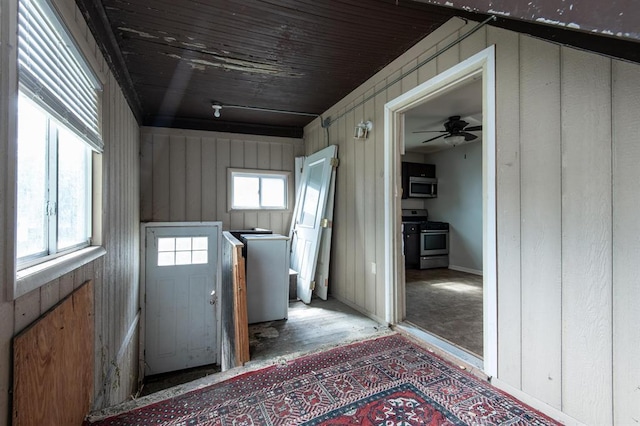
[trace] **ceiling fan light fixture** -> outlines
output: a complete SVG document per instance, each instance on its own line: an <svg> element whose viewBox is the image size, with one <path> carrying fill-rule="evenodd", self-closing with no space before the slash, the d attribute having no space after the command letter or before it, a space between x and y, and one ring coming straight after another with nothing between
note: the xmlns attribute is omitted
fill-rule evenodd
<svg viewBox="0 0 640 426"><path fill-rule="evenodd" d="M466 140L464 136L462 135L452 135L448 136L445 136L444 140L446 144L453 146L455 146L464 143Z"/></svg>

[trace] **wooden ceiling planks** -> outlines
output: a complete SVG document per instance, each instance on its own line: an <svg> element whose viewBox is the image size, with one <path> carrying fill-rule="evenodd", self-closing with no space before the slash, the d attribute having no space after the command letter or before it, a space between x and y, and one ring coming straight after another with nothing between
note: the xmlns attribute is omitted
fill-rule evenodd
<svg viewBox="0 0 640 426"><path fill-rule="evenodd" d="M312 117L223 109L221 118L213 119L211 107L212 102L321 114L417 42L455 15L481 21L486 15L414 0L213 0L76 0L134 111L141 124L223 131L230 129L243 133L297 137ZM640 61L638 43L512 19L500 15L494 25L565 44L635 61Z"/></svg>
<svg viewBox="0 0 640 426"><path fill-rule="evenodd" d="M334 0L322 2L307 0L200 1L184 0L177 1L159 0L151 3L141 0L103 0L104 10L141 106L144 124L158 123L160 116L166 121L193 121L202 126L208 121L215 125L211 112L212 102L314 113L321 113L433 30L457 13L453 10L406 1L396 4L395 0L371 0L364 2L349 0ZM289 115L223 110L221 118L239 124L274 126L291 127L300 130L313 118ZM82 3L99 0L77 0L82 10Z"/></svg>

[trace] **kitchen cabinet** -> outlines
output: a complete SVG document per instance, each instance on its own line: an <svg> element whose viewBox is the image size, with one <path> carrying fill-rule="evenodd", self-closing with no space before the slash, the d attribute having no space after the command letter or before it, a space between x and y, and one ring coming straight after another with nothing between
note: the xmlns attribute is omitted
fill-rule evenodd
<svg viewBox="0 0 640 426"><path fill-rule="evenodd" d="M436 168L434 164L430 164L409 162L402 162L401 172L402 174L402 198L404 199L408 198L409 188L409 176L417 177L436 178Z"/></svg>
<svg viewBox="0 0 640 426"><path fill-rule="evenodd" d="M419 269L420 265L420 226L416 223L403 223L403 240L404 244L405 266L406 269Z"/></svg>

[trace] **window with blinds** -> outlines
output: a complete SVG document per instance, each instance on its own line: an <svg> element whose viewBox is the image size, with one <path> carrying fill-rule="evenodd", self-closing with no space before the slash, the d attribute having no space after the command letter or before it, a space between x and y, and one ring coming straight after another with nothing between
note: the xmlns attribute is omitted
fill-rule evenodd
<svg viewBox="0 0 640 426"><path fill-rule="evenodd" d="M50 4L45 0L19 0L19 10L18 57L20 90L86 141L95 150L101 153L103 146L100 131L99 108L99 92L102 88L66 29Z"/></svg>
<svg viewBox="0 0 640 426"><path fill-rule="evenodd" d="M60 18L46 0L18 0L18 78L19 82L17 156L17 208L16 241L17 266L20 270L91 245L92 232L91 218L93 205L92 180L93 152L102 153L103 145L100 130L100 85Z"/></svg>

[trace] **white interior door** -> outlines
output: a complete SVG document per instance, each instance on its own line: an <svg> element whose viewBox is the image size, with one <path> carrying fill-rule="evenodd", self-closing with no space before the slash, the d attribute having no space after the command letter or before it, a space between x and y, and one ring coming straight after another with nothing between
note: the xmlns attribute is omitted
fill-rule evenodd
<svg viewBox="0 0 640 426"><path fill-rule="evenodd" d="M217 363L217 318L215 292L218 279L218 256L220 236L220 225L197 225L192 226L146 226L145 283L146 300L145 313L145 352L146 374L155 374L210 364Z"/></svg>
<svg viewBox="0 0 640 426"><path fill-rule="evenodd" d="M335 180L336 168L334 167L332 172L324 218L327 219L327 224L321 229L320 245L316 269L315 278L316 285L314 291L317 296L323 300L327 300L328 296L329 265L330 261L334 206L335 186Z"/></svg>
<svg viewBox="0 0 640 426"><path fill-rule="evenodd" d="M297 295L304 303L310 303L313 290L322 221L325 212L333 166L332 159L336 157L337 146L332 145L306 158L304 164L299 192L293 219L291 249L291 268L298 272L297 281Z"/></svg>

